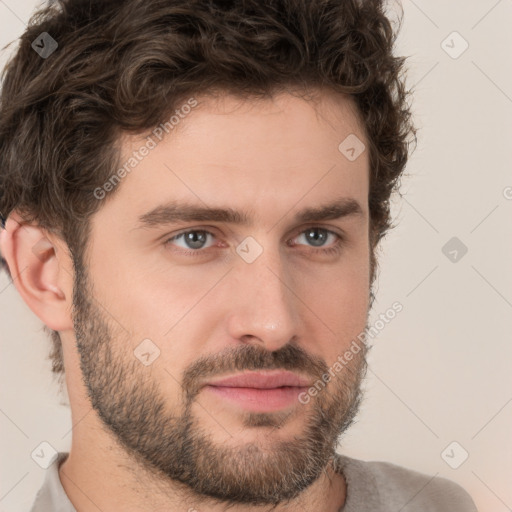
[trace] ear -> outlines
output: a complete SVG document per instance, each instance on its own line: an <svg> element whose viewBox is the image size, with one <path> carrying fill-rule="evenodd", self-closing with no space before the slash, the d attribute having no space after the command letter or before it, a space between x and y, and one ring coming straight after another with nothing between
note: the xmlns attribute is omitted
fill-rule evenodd
<svg viewBox="0 0 512 512"><path fill-rule="evenodd" d="M55 235L35 225L27 224L17 212L12 212L5 223L5 229L0 230L0 251L8 266L14 284L24 301L37 316L50 328L57 331L65 331L73 328L71 314L73 282L73 267L66 244Z"/></svg>

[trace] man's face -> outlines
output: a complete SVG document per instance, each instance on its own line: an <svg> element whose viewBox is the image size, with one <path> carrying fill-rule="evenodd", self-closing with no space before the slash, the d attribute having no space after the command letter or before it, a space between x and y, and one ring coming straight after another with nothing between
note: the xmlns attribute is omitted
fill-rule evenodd
<svg viewBox="0 0 512 512"><path fill-rule="evenodd" d="M94 215L84 267L78 263L74 296L74 323L82 373L95 411L127 453L144 468L181 482L196 492L232 503L277 503L295 496L317 479L356 412L365 365L364 348L328 381L322 379L366 326L369 295L368 187L368 160L366 151L352 162L337 148L350 133L364 138L348 99L326 96L316 105L287 94L273 99L245 102L227 96L220 100L204 99L168 137L159 142L122 181L119 191ZM216 380L258 370L269 375L279 370L296 373L320 391L306 396L305 389L271 390L213 387L206 385ZM228 209L247 217L247 224L217 217L181 219L166 207L184 204L200 208ZM357 202L362 211L312 220L296 217L299 213L346 201ZM147 141L133 137L124 141L122 164Z"/></svg>

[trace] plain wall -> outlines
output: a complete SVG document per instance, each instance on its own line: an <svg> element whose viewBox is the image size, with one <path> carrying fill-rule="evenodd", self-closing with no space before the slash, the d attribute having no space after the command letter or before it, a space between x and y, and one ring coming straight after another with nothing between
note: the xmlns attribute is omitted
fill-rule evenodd
<svg viewBox="0 0 512 512"><path fill-rule="evenodd" d="M408 86L415 85L414 107L419 143L409 162L402 187L403 198L394 201L393 210L397 224L382 244L372 323L397 300L404 308L379 334L370 353L366 396L355 425L342 438L339 451L356 458L387 461L458 482L472 495L480 512L502 512L512 509L512 387L511 371L512 253L511 219L512 207L512 77L510 53L512 46L512 1L476 1L404 0L404 20L399 42L399 54L408 55ZM71 424L69 411L50 372L49 344L40 322L25 305L4 272L0 276L1 353L0 438L1 460L0 511L8 512L28 510L45 474L29 456L40 442L47 441L59 450L69 450ZM21 35L36 3L29 0L0 0L0 47ZM452 469L440 455L455 440L470 456L458 469ZM467 247L467 253L454 263L441 250L453 236ZM457 58L452 58L464 43L453 31L457 31L470 46ZM461 448L455 447L452 458L460 457Z"/></svg>

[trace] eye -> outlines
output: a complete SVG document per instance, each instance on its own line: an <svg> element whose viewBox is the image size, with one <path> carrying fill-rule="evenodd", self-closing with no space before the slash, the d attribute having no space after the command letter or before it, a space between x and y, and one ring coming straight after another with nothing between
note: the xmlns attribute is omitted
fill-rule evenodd
<svg viewBox="0 0 512 512"><path fill-rule="evenodd" d="M194 229L188 231L182 232L166 240L164 245L173 245L178 248L177 253L187 256L199 256L206 253L207 250L216 244L212 243L207 245L208 237L215 239L215 235L208 230L200 229ZM339 252L344 238L336 232L320 227L310 227L302 232L292 240L297 240L301 238L311 247L313 252L330 254ZM330 237L335 242L325 246ZM302 243L295 244L288 245L306 245Z"/></svg>
<svg viewBox="0 0 512 512"><path fill-rule="evenodd" d="M330 235L337 236L337 233L333 233L333 232L323 228L319 228L313 227L315 228L309 228L302 232L297 238L303 237L308 243L312 242L313 246L318 247L323 245Z"/></svg>
<svg viewBox="0 0 512 512"><path fill-rule="evenodd" d="M204 230L191 230L189 231L183 232L168 239L165 243L177 242L181 242L186 245L179 246L186 251L197 252L202 249L206 249L205 244L207 240L208 236L215 237L211 232Z"/></svg>
<svg viewBox="0 0 512 512"><path fill-rule="evenodd" d="M324 228L318 227L311 227L299 233L301 234L295 239L303 238L308 244L311 243L313 247L322 247L325 245L325 241L332 237L337 246L341 240L341 236L334 232Z"/></svg>

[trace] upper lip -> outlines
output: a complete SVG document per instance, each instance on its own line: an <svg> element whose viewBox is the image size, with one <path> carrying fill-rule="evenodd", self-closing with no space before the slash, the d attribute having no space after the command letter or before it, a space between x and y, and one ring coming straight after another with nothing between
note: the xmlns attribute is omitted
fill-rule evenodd
<svg viewBox="0 0 512 512"><path fill-rule="evenodd" d="M294 387L306 387L310 386L310 380L304 377L294 373L285 371L276 371L268 372L261 371L257 372L248 372L208 382L206 385L228 387L241 387L267 389L276 388L285 386Z"/></svg>

